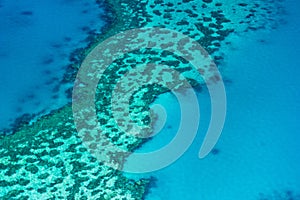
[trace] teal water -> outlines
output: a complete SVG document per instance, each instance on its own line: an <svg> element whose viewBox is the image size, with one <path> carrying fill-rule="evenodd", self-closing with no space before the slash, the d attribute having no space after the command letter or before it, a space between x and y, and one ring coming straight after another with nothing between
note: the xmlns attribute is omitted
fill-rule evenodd
<svg viewBox="0 0 300 200"><path fill-rule="evenodd" d="M278 29L270 31L259 31L246 34L242 36L233 34L228 38L233 44L226 48L223 78L231 80L225 83L228 103L226 121L222 134L213 152L204 159L198 159L198 152L208 125L210 116L209 93L205 90L198 95L201 112L198 134L191 147L181 158L171 165L165 168L146 175L157 177L157 184L151 190L146 199L153 200L173 200L181 199L192 200L196 199L213 200L223 200L242 199L246 200L265 199L279 200L300 199L300 169L299 143L300 139L299 130L300 95L299 91L300 83L299 77L300 73L299 64L300 42L299 38L300 28L298 8L298 1L286 1L287 13L284 23ZM153 151L164 146L175 136L180 120L180 113L176 98L166 94L160 97L155 103L161 103L169 113L167 123L162 131L139 150L141 152Z"/></svg>
<svg viewBox="0 0 300 200"><path fill-rule="evenodd" d="M228 39L232 44L223 47L224 59L220 67L225 83L228 103L226 121L221 137L214 150L204 159L198 159L198 153L208 126L211 112L208 92L206 88L197 94L201 113L198 134L192 145L182 157L171 165L158 171L147 174L129 176L147 177L152 176L157 180L147 195L145 199L154 200L200 199L209 200L220 199L224 200L243 199L247 200L268 199L280 200L295 199L300 199L300 157L299 114L300 110L299 99L300 72L299 67L300 39L299 41L300 26L298 9L299 3L294 0L287 0L284 4L287 11L287 16L277 16L285 20L276 29L272 30L261 30L240 34L231 34ZM0 0L0 25L0 44L1 75L0 80L1 102L0 129L7 127L19 116L25 113L46 113L51 110L64 105L68 102L64 91L71 86L60 84L66 66L70 63L69 56L75 49L84 47L87 42L85 38L94 27L97 33L105 23L99 17L102 11L93 3L66 0L44 1L32 1L28 2ZM164 146L173 138L179 126L180 120L180 114L177 100L171 94L163 94L156 101L164 106L168 114L167 122L162 131L151 140L146 143L136 151L143 152L155 150Z"/></svg>

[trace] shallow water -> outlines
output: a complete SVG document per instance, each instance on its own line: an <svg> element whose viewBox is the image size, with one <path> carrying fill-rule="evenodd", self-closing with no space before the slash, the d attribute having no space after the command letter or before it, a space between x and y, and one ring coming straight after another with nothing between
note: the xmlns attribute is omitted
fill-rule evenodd
<svg viewBox="0 0 300 200"><path fill-rule="evenodd" d="M242 38L233 34L229 40L233 43L226 49L223 76L231 81L226 83L227 103L228 103L226 121L221 137L213 152L204 159L199 159L197 155L209 122L210 110L209 96L206 90L198 95L201 112L201 119L199 125L198 135L191 147L182 157L170 166L156 172L148 174L157 178L157 183L151 190L146 199L162 199L166 200L183 199L205 199L209 200L220 199L240 199L251 200L263 198L270 199L300 199L300 174L299 169L300 157L298 153L300 149L299 143L300 139L299 133L299 114L300 110L299 101L300 70L299 69L300 59L298 58L300 41L298 36L300 32L296 2L290 1L285 3L289 9L286 18L286 24L282 24L277 30L269 31L260 31L248 34ZM142 147L138 152L145 152L163 147L174 137L178 129L180 112L176 99L168 94L164 94L155 102L163 105L169 113L167 122L163 130L156 136Z"/></svg>
<svg viewBox="0 0 300 200"><path fill-rule="evenodd" d="M167 200L188 199L221 200L243 199L247 200L268 199L300 199L300 173L298 169L300 164L299 149L299 115L300 109L299 100L300 68L299 50L300 41L299 37L300 29L298 3L294 0L284 2L287 9L287 15L277 17L285 19L277 28L237 34L233 33L225 40L232 44L221 46L220 50L224 55L224 61L219 66L225 82L227 97L227 109L226 122L221 136L213 151L203 159L198 159L198 153L208 126L211 114L209 96L207 88L197 92L201 114L197 136L189 149L175 163L161 170L145 174L127 174L127 176L136 178L154 176L156 181L145 198L149 200ZM0 4L0 20L1 27L0 34L0 55L1 65L0 78L1 104L0 129L13 122L15 118L24 113L46 112L66 104L65 89L60 83L65 69L69 62L69 55L77 48L84 47L86 43L85 39L91 27L99 31L104 24L99 17L101 10L95 4L78 2L67 0L44 1L43 3L36 1L27 2L2 0ZM155 102L164 106L168 114L166 123L162 131L142 146L137 152L146 152L155 150L164 146L175 136L181 120L178 102L172 94L166 93L158 97ZM73 141L60 139L67 148ZM64 152L58 156L52 159L56 162ZM63 190L64 186L56 186ZM0 162L6 163L6 158Z"/></svg>

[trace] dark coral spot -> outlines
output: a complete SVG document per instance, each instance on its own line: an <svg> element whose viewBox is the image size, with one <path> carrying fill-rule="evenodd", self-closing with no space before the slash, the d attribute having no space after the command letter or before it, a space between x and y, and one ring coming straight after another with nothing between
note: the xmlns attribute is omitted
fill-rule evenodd
<svg viewBox="0 0 300 200"><path fill-rule="evenodd" d="M215 148L210 152L214 155L216 155L220 153L220 150Z"/></svg>
<svg viewBox="0 0 300 200"><path fill-rule="evenodd" d="M21 15L29 16L33 15L33 12L31 11L24 11L20 13L22 14Z"/></svg>
<svg viewBox="0 0 300 200"><path fill-rule="evenodd" d="M54 62L54 59L51 57L50 57L43 59L42 62L43 65L48 65Z"/></svg>
<svg viewBox="0 0 300 200"><path fill-rule="evenodd" d="M249 4L244 3L240 3L237 5L244 7L248 5Z"/></svg>
<svg viewBox="0 0 300 200"><path fill-rule="evenodd" d="M37 167L34 165L29 165L25 167L26 170L34 174L36 174L38 171L39 170L38 167Z"/></svg>

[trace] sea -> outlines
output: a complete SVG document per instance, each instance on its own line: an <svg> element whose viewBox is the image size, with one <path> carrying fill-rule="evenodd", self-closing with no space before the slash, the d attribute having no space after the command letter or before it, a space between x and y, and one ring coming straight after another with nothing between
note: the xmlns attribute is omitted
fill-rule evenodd
<svg viewBox="0 0 300 200"><path fill-rule="evenodd" d="M288 0L283 3L287 13L279 27L274 30L265 30L244 34L242 37L233 33L229 38L231 45L222 50L225 52L221 73L225 84L227 99L227 109L225 125L217 144L210 154L204 158L200 159L198 154L210 122L211 110L210 98L208 90L204 89L197 94L200 111L200 118L197 136L188 150L175 162L169 166L154 172L145 175L156 178L156 182L150 190L145 200L235 200L239 199L248 200L268 199L275 200L300 199L300 120L300 38L300 23L299 2L292 0ZM161 117L161 121L166 121L163 129L137 151L143 153L158 150L167 145L176 135L181 120L180 105L174 94L167 93L160 96L154 103L164 107L168 118Z"/></svg>
<svg viewBox="0 0 300 200"><path fill-rule="evenodd" d="M223 48L224 57L220 71L224 81L227 99L226 119L220 138L210 154L203 158L199 158L198 154L210 122L211 112L211 105L209 93L206 87L197 92L200 114L199 126L196 137L191 145L183 155L169 166L156 171L140 174L125 174L131 178L144 178L153 177L154 181L147 193L144 200L270 200L300 200L300 70L300 3L296 0L284 0L285 13L276 29L249 32L242 35L233 33L226 39L231 43ZM76 49L85 48L88 43L86 39L91 31L99 34L107 22L103 18L105 10L93 1L57 0L37 0L23 1L0 0L0 129L9 132L24 115L30 119L46 114L70 102L67 92L71 85L61 83L67 66L71 63L70 56ZM158 117L156 124L165 123L157 134L139 148L136 152L148 152L163 148L175 137L181 120L178 100L170 92L159 96L154 103L159 104L165 109L166 118Z"/></svg>
<svg viewBox="0 0 300 200"><path fill-rule="evenodd" d="M0 130L8 130L13 128L23 121L30 121L36 116L48 114L52 110L61 107L71 100L67 96L66 92L71 86L62 84L63 76L66 71L67 67L71 62L71 54L78 49L85 48L88 43L87 38L91 33L98 33L106 23L103 19L104 10L93 1L53 0L46 0L40 1L36 0L24 1L18 0L14 1L4 0L0 0L0 59L1 63L0 72L0 89L1 93L0 108L1 112L0 119Z"/></svg>

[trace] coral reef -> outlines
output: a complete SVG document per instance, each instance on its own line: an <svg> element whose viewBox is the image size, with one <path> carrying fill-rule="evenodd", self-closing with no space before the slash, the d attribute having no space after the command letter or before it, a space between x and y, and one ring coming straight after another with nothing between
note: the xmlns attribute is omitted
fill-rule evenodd
<svg viewBox="0 0 300 200"><path fill-rule="evenodd" d="M0 163L1 175L0 188L0 193L1 199L94 199L141 199L147 186L151 181L143 179L137 181L131 180L125 177L118 171L103 165L88 153L86 149L82 146L81 141L76 134L76 130L73 122L71 106L69 105L52 113L51 115L42 117L33 126L24 126L19 131L12 135L8 136L1 136L0 141L0 152L1 156Z"/></svg>
<svg viewBox="0 0 300 200"><path fill-rule="evenodd" d="M62 108L54 111L48 115L41 117L32 124L20 123L14 135L0 136L0 195L1 199L137 199L142 199L151 183L151 179L132 180L125 177L121 172L102 164L93 157L82 144L75 128L71 105L67 105ZM214 0L206 0L201 3L195 0L184 0L175 2L170 0L131 1L127 0L106 0L106 17L108 24L103 30L103 34L99 34L92 31L87 39L89 43L86 48L75 50L69 59L72 63L68 67L64 77L63 83L73 83L79 68L86 55L99 43L119 32L135 28L155 26L179 31L198 41L214 58L217 62L222 60L222 54L219 46L226 44L226 37L232 33L238 34L263 28L275 28L277 22L270 20L280 12L281 8L273 1L250 1L246 3L238 3L233 0L229 0L224 3ZM185 59L169 52L145 49L131 52L114 61L106 70L104 74L105 78L100 80L96 95L96 101L97 116L102 128L106 131L106 135L112 143L131 152L146 140L127 134L120 130L112 119L110 100L112 91L122 75L141 64L150 63L158 65L167 65L185 75L190 84L199 88L201 81L188 74L193 74L193 69ZM130 101L130 112L134 117L135 123L150 124L148 106L154 101L156 96L169 90L157 84L150 84L145 87L139 88ZM23 15L30 15L30 12L24 12ZM70 88L66 92L70 96ZM106 152L111 156L114 152ZM102 1L96 1L102 6Z"/></svg>
<svg viewBox="0 0 300 200"><path fill-rule="evenodd" d="M271 194L264 194L262 193L260 194L258 199L261 200L300 200L300 194L298 194L291 190L285 190L281 191L275 191Z"/></svg>

